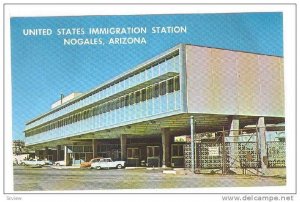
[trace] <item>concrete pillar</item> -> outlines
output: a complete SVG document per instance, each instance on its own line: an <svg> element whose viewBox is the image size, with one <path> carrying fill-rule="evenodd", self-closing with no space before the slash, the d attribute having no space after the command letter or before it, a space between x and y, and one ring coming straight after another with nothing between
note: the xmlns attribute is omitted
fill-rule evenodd
<svg viewBox="0 0 300 202"><path fill-rule="evenodd" d="M231 142L235 142L237 143L233 143L230 150L230 167L239 167L240 165L239 153L238 148L238 143L237 145L239 134L239 119L235 118L233 118L231 122L230 131L229 136L232 137L231 140Z"/></svg>
<svg viewBox="0 0 300 202"><path fill-rule="evenodd" d="M169 167L171 166L170 153L170 132L169 128L163 128L161 129L162 139L162 165L163 169L165 167Z"/></svg>
<svg viewBox="0 0 300 202"><path fill-rule="evenodd" d="M195 143L194 139L195 133L195 120L193 116L191 116L190 119L191 136L191 170L194 174L195 170Z"/></svg>
<svg viewBox="0 0 300 202"><path fill-rule="evenodd" d="M92 139L92 146L93 154L93 158L96 158L97 156L97 140L96 139Z"/></svg>
<svg viewBox="0 0 300 202"><path fill-rule="evenodd" d="M43 159L45 159L50 160L48 158L49 152L49 148L47 147L45 147L45 150Z"/></svg>
<svg viewBox="0 0 300 202"><path fill-rule="evenodd" d="M126 148L127 140L126 135L122 134L120 137L121 153L121 160L125 161L127 157L127 146Z"/></svg>
<svg viewBox="0 0 300 202"><path fill-rule="evenodd" d="M67 152L67 146L64 146L64 159L65 165L69 165L70 159L69 158L69 154Z"/></svg>
<svg viewBox="0 0 300 202"><path fill-rule="evenodd" d="M61 149L61 145L57 145L57 156L56 160L58 161L61 160L61 155L60 157Z"/></svg>
<svg viewBox="0 0 300 202"><path fill-rule="evenodd" d="M258 122L258 139L260 151L261 170L262 175L266 174L267 170L268 159L267 154L266 136L266 127L264 117L259 117Z"/></svg>

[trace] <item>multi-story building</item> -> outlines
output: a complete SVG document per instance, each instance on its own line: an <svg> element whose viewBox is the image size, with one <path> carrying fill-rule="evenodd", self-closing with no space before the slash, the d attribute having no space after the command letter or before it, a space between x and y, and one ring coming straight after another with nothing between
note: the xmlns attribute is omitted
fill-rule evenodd
<svg viewBox="0 0 300 202"><path fill-rule="evenodd" d="M195 128L195 133L213 132L225 130L231 130L229 135L238 136L235 131L242 129L247 125L257 125L261 127L271 124L284 123L284 103L283 58L276 56L183 44L174 47L101 85L85 93L69 95L67 101L56 102L51 110L27 122L25 127L26 145L38 150L43 150L44 155L50 155L46 152L51 148L55 150L51 153L53 159L64 159L67 163L74 164L99 156L126 160L128 165L139 165L142 160L150 165L169 166L173 165L183 166L184 152L183 144L175 141L176 136L190 135L190 120L192 115L196 123ZM259 140L265 139L265 135L260 131ZM259 141L262 149L266 141ZM260 155L264 155L265 151L263 149Z"/></svg>

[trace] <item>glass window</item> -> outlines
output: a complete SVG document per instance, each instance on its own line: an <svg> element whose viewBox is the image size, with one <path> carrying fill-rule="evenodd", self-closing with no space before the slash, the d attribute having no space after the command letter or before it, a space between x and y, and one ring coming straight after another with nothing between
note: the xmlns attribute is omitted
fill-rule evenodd
<svg viewBox="0 0 300 202"><path fill-rule="evenodd" d="M147 88L147 100L152 99L152 92L153 94L152 90L152 86L148 87Z"/></svg>
<svg viewBox="0 0 300 202"><path fill-rule="evenodd" d="M100 106L98 105L99 106L95 106L95 115L99 115L100 113Z"/></svg>
<svg viewBox="0 0 300 202"><path fill-rule="evenodd" d="M104 113L108 112L106 110L106 103L103 103L102 106L102 112Z"/></svg>
<svg viewBox="0 0 300 202"><path fill-rule="evenodd" d="M133 157L132 153L132 149L128 148L127 151L127 158L132 158Z"/></svg>
<svg viewBox="0 0 300 202"><path fill-rule="evenodd" d="M168 85L167 87L168 91L168 93L170 93L174 92L174 79L171 79L167 81Z"/></svg>
<svg viewBox="0 0 300 202"><path fill-rule="evenodd" d="M130 105L133 105L135 100L134 99L134 93L131 93L130 96Z"/></svg>
<svg viewBox="0 0 300 202"><path fill-rule="evenodd" d="M118 109L120 108L120 98L118 98L115 100L116 104L115 108Z"/></svg>
<svg viewBox="0 0 300 202"><path fill-rule="evenodd" d="M155 84L154 87L154 92L153 97L158 97L159 95L159 84Z"/></svg>
<svg viewBox="0 0 300 202"><path fill-rule="evenodd" d="M135 92L135 103L139 103L140 101L140 91L136 91L138 92Z"/></svg>
<svg viewBox="0 0 300 202"><path fill-rule="evenodd" d="M178 150L178 156L183 156L184 154L183 145L179 145Z"/></svg>
<svg viewBox="0 0 300 202"><path fill-rule="evenodd" d="M125 97L123 97L125 96L121 97L121 107L122 109L125 105Z"/></svg>
<svg viewBox="0 0 300 202"><path fill-rule="evenodd" d="M111 105L111 102L107 102L106 106L106 110L109 112L111 108L110 109Z"/></svg>
<svg viewBox="0 0 300 202"><path fill-rule="evenodd" d="M145 101L146 99L146 89L142 89L141 94L142 92L141 101Z"/></svg>
<svg viewBox="0 0 300 202"><path fill-rule="evenodd" d="M160 83L160 95L165 95L166 93L166 81L164 81Z"/></svg>
<svg viewBox="0 0 300 202"><path fill-rule="evenodd" d="M92 146L84 146L84 152L94 152L92 150Z"/></svg>
<svg viewBox="0 0 300 202"><path fill-rule="evenodd" d="M159 157L160 156L159 152L160 154L159 147L154 147L154 155L155 157Z"/></svg>
<svg viewBox="0 0 300 202"><path fill-rule="evenodd" d="M147 147L147 156L149 157L153 157L153 147Z"/></svg>
<svg viewBox="0 0 300 202"><path fill-rule="evenodd" d="M100 106L99 104L99 112L100 114L104 113L104 108L102 103Z"/></svg>
<svg viewBox="0 0 300 202"><path fill-rule="evenodd" d="M128 93L125 97L125 106L128 106L129 104L129 95Z"/></svg>
<svg viewBox="0 0 300 202"><path fill-rule="evenodd" d="M80 160L84 160L85 162L85 153L81 153L79 154L80 156Z"/></svg>
<svg viewBox="0 0 300 202"><path fill-rule="evenodd" d="M73 146L73 152L83 152L83 146Z"/></svg>
<svg viewBox="0 0 300 202"><path fill-rule="evenodd" d="M178 75L175 79L175 91L181 90L180 89L180 82L179 77Z"/></svg>
<svg viewBox="0 0 300 202"><path fill-rule="evenodd" d="M172 145L172 156L183 156L183 145Z"/></svg>
<svg viewBox="0 0 300 202"><path fill-rule="evenodd" d="M117 100L113 100L112 102L111 100L110 110L113 111L115 109L116 101Z"/></svg>

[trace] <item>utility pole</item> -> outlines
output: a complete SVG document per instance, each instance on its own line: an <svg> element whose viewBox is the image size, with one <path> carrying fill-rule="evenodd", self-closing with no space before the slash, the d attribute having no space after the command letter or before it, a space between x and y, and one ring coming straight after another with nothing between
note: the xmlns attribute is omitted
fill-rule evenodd
<svg viewBox="0 0 300 202"><path fill-rule="evenodd" d="M195 168L195 164L194 149L194 141L195 127L195 123L194 118L192 115L190 118L191 135L191 169L194 174Z"/></svg>

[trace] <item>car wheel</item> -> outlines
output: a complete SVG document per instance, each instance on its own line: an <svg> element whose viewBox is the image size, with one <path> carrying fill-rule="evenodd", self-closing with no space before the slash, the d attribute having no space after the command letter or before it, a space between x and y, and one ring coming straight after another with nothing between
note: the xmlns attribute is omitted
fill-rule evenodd
<svg viewBox="0 0 300 202"><path fill-rule="evenodd" d="M120 165L119 163L117 166L117 169L121 169L122 167L121 163Z"/></svg>
<svg viewBox="0 0 300 202"><path fill-rule="evenodd" d="M58 163L54 164L57 166L60 166L60 164Z"/></svg>
<svg viewBox="0 0 300 202"><path fill-rule="evenodd" d="M97 170L101 170L101 166L97 166L96 168Z"/></svg>
<svg viewBox="0 0 300 202"><path fill-rule="evenodd" d="M25 166L25 163L23 162L20 164L23 166Z"/></svg>

